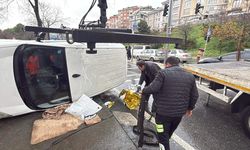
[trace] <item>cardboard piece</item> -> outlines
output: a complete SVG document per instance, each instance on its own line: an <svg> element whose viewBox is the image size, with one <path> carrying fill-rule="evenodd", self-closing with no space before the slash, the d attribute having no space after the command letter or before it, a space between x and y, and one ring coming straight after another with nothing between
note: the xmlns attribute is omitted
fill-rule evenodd
<svg viewBox="0 0 250 150"><path fill-rule="evenodd" d="M90 119L85 119L85 124L87 125L91 125L101 122L101 118L97 115L94 115L96 116Z"/></svg>
<svg viewBox="0 0 250 150"><path fill-rule="evenodd" d="M58 120L54 119L42 119L36 120L33 124L33 128L31 138L31 144L36 144L49 139L59 136L73 130L77 129L77 128L84 122L79 119L69 114L63 114Z"/></svg>

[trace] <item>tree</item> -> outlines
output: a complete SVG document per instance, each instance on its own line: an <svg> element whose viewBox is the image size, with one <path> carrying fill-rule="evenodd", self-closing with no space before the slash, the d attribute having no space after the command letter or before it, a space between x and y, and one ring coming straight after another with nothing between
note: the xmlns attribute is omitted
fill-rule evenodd
<svg viewBox="0 0 250 150"><path fill-rule="evenodd" d="M42 26L42 22L39 14L39 5L38 0L34 0L33 2L30 0L28 0L28 2L32 8L34 12L37 22L38 27L39 26ZM16 0L0 0L0 16L7 15L4 13L8 12L8 8L10 4L11 4Z"/></svg>
<svg viewBox="0 0 250 150"><path fill-rule="evenodd" d="M150 32L150 28L147 23L146 21L142 20L138 23L138 32L142 34L149 34Z"/></svg>
<svg viewBox="0 0 250 150"><path fill-rule="evenodd" d="M182 25L177 28L178 30L178 32L180 35L184 40L184 48L187 49L187 47L188 37L192 29L192 26L188 23L186 23Z"/></svg>
<svg viewBox="0 0 250 150"><path fill-rule="evenodd" d="M13 28L6 29L2 31L0 29L0 39L14 39L29 40L34 39L34 35L32 33L28 32L24 32L23 29L24 25L20 24L18 24Z"/></svg>
<svg viewBox="0 0 250 150"><path fill-rule="evenodd" d="M47 3L37 0L24 0L20 2L23 4L19 4L23 11L26 15L30 23L35 24L36 24L41 27L44 26L49 27L56 24L62 24L62 23L64 19L62 16L63 13L61 11L58 7L54 7L50 5ZM2 2L0 5L0 17L5 13L11 3L15 1L16 0L0 0L0 2ZM49 38L49 33L48 35L48 40ZM4 1L5 4L3 4ZM0 20L1 22L1 18Z"/></svg>
<svg viewBox="0 0 250 150"><path fill-rule="evenodd" d="M249 18L250 20L250 15L248 14L243 13L235 18L227 18L228 20L224 23L215 25L213 32L214 36L218 37L220 41L220 42L228 40L233 40L237 41L236 43L236 47L235 47L238 52L237 59L238 61L240 58L240 51L242 48L242 42L243 44L245 40L246 42L248 37L249 37L250 31L250 24Z"/></svg>
<svg viewBox="0 0 250 150"><path fill-rule="evenodd" d="M56 7L44 2L39 2L39 9L41 13L40 13L42 24L42 26L49 27L53 26L54 25L58 25L64 23L66 19L64 17L63 19L63 14L61 10L57 7ZM29 23L34 24L36 22L35 18L36 15L32 9L30 8L28 3L25 3L23 9L24 13L27 14L27 19ZM50 35L48 33L48 39L50 39Z"/></svg>
<svg viewBox="0 0 250 150"><path fill-rule="evenodd" d="M56 7L44 2L39 2L38 5L39 5L40 17L42 22L42 26L49 27L50 27L57 24L64 22L63 14L60 8ZM25 3L23 6L23 11L27 15L26 19L30 21L28 22L33 24L35 23L35 19L33 18L37 18L34 16L36 16L33 10L30 8L28 3Z"/></svg>
<svg viewBox="0 0 250 150"><path fill-rule="evenodd" d="M28 1L30 4L33 10L37 21L37 25L41 27L42 27L42 22L41 18L39 14L39 5L38 0L34 0L34 3L31 2L31 0L28 0Z"/></svg>

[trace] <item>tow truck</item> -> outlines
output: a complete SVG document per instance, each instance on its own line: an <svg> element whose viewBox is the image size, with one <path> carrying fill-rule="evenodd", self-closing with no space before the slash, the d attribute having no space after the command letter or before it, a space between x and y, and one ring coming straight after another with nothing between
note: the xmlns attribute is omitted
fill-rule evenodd
<svg viewBox="0 0 250 150"><path fill-rule="evenodd" d="M209 105L210 97L211 95L228 104L231 105L231 113L241 113L241 120L242 126L247 136L250 138L250 62L244 61L234 62L211 63L201 64L191 64L183 65L184 69L198 77L197 87L201 90L207 93L207 105ZM236 93L230 96L229 91Z"/></svg>

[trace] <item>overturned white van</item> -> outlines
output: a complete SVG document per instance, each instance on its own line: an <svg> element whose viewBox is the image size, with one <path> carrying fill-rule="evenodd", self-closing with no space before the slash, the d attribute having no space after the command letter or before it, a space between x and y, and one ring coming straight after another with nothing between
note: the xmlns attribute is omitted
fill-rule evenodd
<svg viewBox="0 0 250 150"><path fill-rule="evenodd" d="M14 116L30 112L36 110L40 110L52 107L64 103L75 101L85 94L91 97L113 88L124 82L126 78L127 71L126 52L125 47L121 44L113 44L105 43L96 45L97 54L86 54L87 46L88 45L79 43L73 44L69 44L62 41L44 42L9 40L0 40L0 70L1 68L0 81L1 85L0 92L0 118L4 118L10 116Z"/></svg>

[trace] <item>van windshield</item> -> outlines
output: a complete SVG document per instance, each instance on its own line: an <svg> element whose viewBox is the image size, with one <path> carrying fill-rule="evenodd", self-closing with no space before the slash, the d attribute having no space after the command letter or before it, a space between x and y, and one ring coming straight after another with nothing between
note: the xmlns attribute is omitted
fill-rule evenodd
<svg viewBox="0 0 250 150"><path fill-rule="evenodd" d="M145 49L150 49L151 47L150 46L146 46Z"/></svg>

